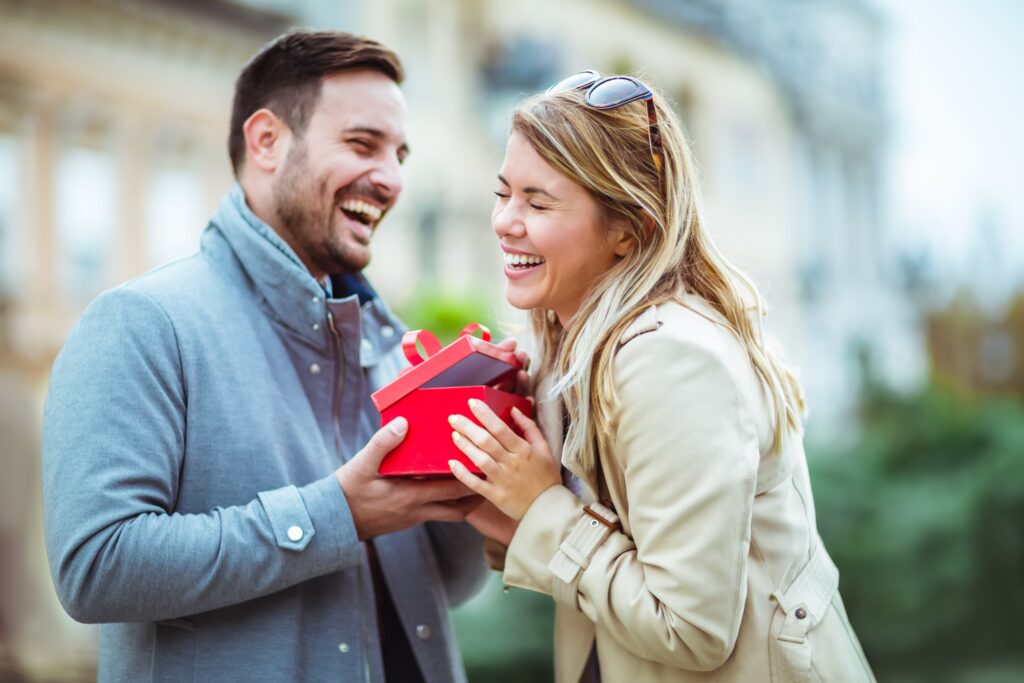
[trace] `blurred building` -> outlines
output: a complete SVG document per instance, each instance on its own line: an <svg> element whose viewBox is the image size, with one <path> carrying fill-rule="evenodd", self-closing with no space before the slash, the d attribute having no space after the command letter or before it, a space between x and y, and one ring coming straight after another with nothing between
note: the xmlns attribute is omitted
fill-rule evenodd
<svg viewBox="0 0 1024 683"><path fill-rule="evenodd" d="M889 379L912 383L923 368L916 324L895 283L887 251L883 160L887 137L887 112L881 84L885 34L881 17L859 0L586 0L502 2L498 0L250 0L0 0L0 469L0 541L0 673L7 662L42 676L70 678L91 666L94 630L72 624L56 604L42 550L38 463L41 408L49 366L83 307L100 291L196 248L202 228L231 179L225 143L234 77L258 46L292 24L360 31L398 49L407 67L411 147L404 199L376 238L371 276L390 302L401 303L422 287L483 290L502 308L501 257L488 222L496 173L500 165L509 114L516 101L579 69L639 73L662 89L677 103L702 165L708 223L726 253L755 277L773 308L770 324L803 372L816 425L835 426L847 417L857 390L856 356L868 348Z"/></svg>

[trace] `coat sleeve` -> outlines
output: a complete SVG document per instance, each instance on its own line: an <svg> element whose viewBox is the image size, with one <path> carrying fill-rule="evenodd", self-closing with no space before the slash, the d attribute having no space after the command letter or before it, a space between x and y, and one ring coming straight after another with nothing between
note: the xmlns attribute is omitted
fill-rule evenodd
<svg viewBox="0 0 1024 683"><path fill-rule="evenodd" d="M333 475L317 481L263 492L244 505L215 508L199 515L174 513L185 451L188 396L173 325L163 309L147 294L124 286L100 297L88 308L54 364L45 408L42 463L45 528L48 557L58 596L71 617L83 622L153 621L184 616L252 599L360 562L359 543L345 498Z"/></svg>
<svg viewBox="0 0 1024 683"><path fill-rule="evenodd" d="M729 368L714 345L659 333L639 335L621 349L614 368L619 400L611 460L619 464L629 505L628 526L632 535L614 531L596 551L580 577L578 588L579 609L624 647L640 657L691 670L712 670L724 664L735 646L746 596L748 552L759 449L753 420ZM581 504L564 487L554 487L543 494L528 511L514 537L506 561L506 583L552 593L552 575L546 566L581 515Z"/></svg>

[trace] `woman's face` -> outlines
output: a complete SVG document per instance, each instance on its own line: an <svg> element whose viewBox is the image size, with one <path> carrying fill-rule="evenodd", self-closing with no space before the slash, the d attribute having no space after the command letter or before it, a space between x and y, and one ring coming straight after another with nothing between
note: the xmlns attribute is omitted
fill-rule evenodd
<svg viewBox="0 0 1024 683"><path fill-rule="evenodd" d="M552 309L564 325L574 315L588 292L625 252L626 243L621 231L609 230L604 223L599 205L586 190L551 167L519 133L513 133L508 141L504 162L498 177L497 199L491 221L505 255L506 297L511 305L520 309Z"/></svg>

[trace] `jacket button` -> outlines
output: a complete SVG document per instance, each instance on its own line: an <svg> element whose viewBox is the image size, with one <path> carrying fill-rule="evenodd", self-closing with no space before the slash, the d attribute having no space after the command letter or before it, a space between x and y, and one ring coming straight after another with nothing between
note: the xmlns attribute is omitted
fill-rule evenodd
<svg viewBox="0 0 1024 683"><path fill-rule="evenodd" d="M338 648L340 652L344 654L349 652L349 646L348 644L343 642L338 645Z"/></svg>
<svg viewBox="0 0 1024 683"><path fill-rule="evenodd" d="M371 341L367 339L363 339L361 343L363 350L368 352L373 350L373 345Z"/></svg>
<svg viewBox="0 0 1024 683"><path fill-rule="evenodd" d="M801 607L796 610L795 614L796 618L801 620L806 618L807 614L806 610Z"/></svg>
<svg viewBox="0 0 1024 683"><path fill-rule="evenodd" d="M383 337L388 338L392 337L394 333L394 329L391 325L386 325L381 328L380 332Z"/></svg>
<svg viewBox="0 0 1024 683"><path fill-rule="evenodd" d="M320 365L316 363L312 363L309 367L309 372L313 375L319 375L321 371Z"/></svg>
<svg viewBox="0 0 1024 683"><path fill-rule="evenodd" d="M301 527L294 525L287 528L287 536L291 541L296 542L300 541L303 537L304 533Z"/></svg>
<svg viewBox="0 0 1024 683"><path fill-rule="evenodd" d="M315 322L315 323L312 324L312 328L314 331L318 331L320 328L320 324Z"/></svg>
<svg viewBox="0 0 1024 683"><path fill-rule="evenodd" d="M416 626L416 633L417 637L423 640L429 639L431 635L431 631L430 627L424 624L421 624Z"/></svg>

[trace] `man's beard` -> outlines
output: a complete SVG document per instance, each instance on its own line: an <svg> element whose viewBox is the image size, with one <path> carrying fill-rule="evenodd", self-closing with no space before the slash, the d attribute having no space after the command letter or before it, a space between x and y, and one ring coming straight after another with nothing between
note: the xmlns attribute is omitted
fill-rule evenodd
<svg viewBox="0 0 1024 683"><path fill-rule="evenodd" d="M327 274L362 271L369 263L369 251L353 248L345 242L344 237L334 224L338 219L336 215L339 198L334 196L326 206L322 206L328 193L326 180L313 178L307 162L306 145L304 141L298 141L286 157L283 173L273 186L272 191L276 212L282 227L291 237L314 268Z"/></svg>

